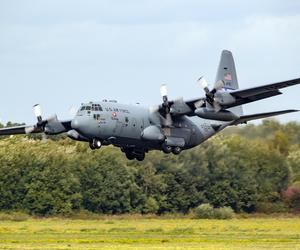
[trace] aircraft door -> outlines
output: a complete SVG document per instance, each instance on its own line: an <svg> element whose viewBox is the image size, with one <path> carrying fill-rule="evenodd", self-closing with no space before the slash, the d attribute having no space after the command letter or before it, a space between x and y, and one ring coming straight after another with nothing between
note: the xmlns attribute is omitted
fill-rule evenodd
<svg viewBox="0 0 300 250"><path fill-rule="evenodd" d="M123 127L123 124L122 119L124 118L120 116L122 115L115 113L117 112L113 112L112 117L113 121L114 119L115 125L113 131L113 135L118 136L116 137L121 136Z"/></svg>

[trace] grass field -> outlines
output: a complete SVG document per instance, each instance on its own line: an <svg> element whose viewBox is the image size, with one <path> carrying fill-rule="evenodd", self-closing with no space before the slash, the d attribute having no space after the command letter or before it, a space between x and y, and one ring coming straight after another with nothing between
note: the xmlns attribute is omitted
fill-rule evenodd
<svg viewBox="0 0 300 250"><path fill-rule="evenodd" d="M0 221L0 249L82 249L86 250L91 249L181 249L231 249L241 249L245 250L252 249L300 249L300 218L292 218L236 219L224 221L210 220L176 219L161 219L131 218L123 219L110 217L99 220L78 220L56 219L31 219L19 222L11 221Z"/></svg>

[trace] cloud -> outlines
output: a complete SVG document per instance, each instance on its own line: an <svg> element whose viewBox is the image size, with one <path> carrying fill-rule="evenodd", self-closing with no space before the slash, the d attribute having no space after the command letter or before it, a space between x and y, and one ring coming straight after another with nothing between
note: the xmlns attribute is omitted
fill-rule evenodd
<svg viewBox="0 0 300 250"><path fill-rule="evenodd" d="M233 0L225 1L198 1L194 0L184 1L175 0L133 1L62 1L54 0L50 1L21 1L0 3L0 81L1 85L0 106L5 106L11 102L9 110L0 110L2 118L17 121L28 121L30 115L30 106L36 102L42 102L49 113L60 112L62 117L67 113L59 110L78 104L83 101L119 98L122 102L132 102L139 101L146 104L153 104L161 101L159 95L159 85L163 82L169 83L170 94L175 98L182 95L186 98L204 95L195 82L200 75L204 75L213 84L221 49L231 49L235 56L241 86L246 87L290 78L298 76L300 61L299 53L300 47L300 16L297 12L298 3L294 1L257 1L245 2ZM292 107L298 107L296 101L286 99L296 99L293 92L280 101ZM282 108L271 100L266 104L266 108Z"/></svg>

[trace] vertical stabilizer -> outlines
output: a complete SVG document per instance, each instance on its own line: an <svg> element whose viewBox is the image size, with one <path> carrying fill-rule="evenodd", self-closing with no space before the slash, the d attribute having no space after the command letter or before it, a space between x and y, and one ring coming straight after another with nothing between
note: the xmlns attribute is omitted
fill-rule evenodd
<svg viewBox="0 0 300 250"><path fill-rule="evenodd" d="M236 71L234 60L231 52L227 50L223 50L222 52L215 83L216 82L220 81L218 80L223 80L225 84L224 88L226 91L230 91L234 90L239 89L238 81ZM243 111L242 106L239 106L234 108L230 109L232 112L240 116L243 115Z"/></svg>

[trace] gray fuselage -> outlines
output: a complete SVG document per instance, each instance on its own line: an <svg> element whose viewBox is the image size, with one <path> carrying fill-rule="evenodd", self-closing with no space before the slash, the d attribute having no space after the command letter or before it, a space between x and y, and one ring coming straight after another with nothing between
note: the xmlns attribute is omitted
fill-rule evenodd
<svg viewBox="0 0 300 250"><path fill-rule="evenodd" d="M158 140L147 139L143 138L143 131L151 126L159 128L168 140L171 146L176 146L178 142L183 149L188 149L196 146L226 127L227 123L207 120L197 117L193 117L181 116L173 118L173 123L171 128L161 128L160 115L156 112L151 112L150 110L139 105L130 105L120 104L116 102L105 102L91 102L82 105L72 123L72 125L80 135L82 140L90 141L95 138L100 139L104 145L113 145L122 148L132 148L146 152L156 149L160 151L162 142Z"/></svg>

